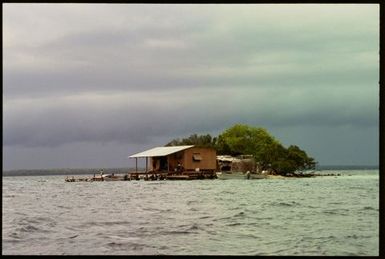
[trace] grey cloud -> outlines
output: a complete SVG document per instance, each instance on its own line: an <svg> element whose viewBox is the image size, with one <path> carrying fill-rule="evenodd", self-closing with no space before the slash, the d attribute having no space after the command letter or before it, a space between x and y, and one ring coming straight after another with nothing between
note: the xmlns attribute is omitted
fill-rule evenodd
<svg viewBox="0 0 385 259"><path fill-rule="evenodd" d="M365 31L366 37L356 31L352 34L345 32L345 26L338 30L334 29L331 35L324 33L330 30L324 28L316 29L298 25L304 32L298 31L296 26L286 27L276 23L266 22L250 24L246 22L247 28L242 28L243 23L219 31L215 30L217 23L211 22L205 27L194 27L193 21L198 21L198 18L191 19L180 17L185 23L162 22L154 23L147 22L138 27L129 23L126 28L115 25L111 31L106 27L68 34L42 45L24 50L31 55L44 58L40 67L38 62L34 62L29 74L16 67L8 69L5 61L6 94L16 91L16 84L22 93L33 84L36 91L46 92L51 90L58 91L90 91L94 89L123 90L147 89L152 90L161 87L224 87L225 83L240 87L246 84L296 84L297 88L303 84L321 80L336 83L342 78L354 82L373 76L378 67L362 67L360 60L350 60L361 51L374 50L377 46L375 42L367 40L377 35ZM188 44L183 48L152 48L144 45L148 39L163 40L180 40ZM354 51L345 53L339 51L347 42ZM348 64L352 67L352 62L357 65L349 70L341 73L341 69ZM282 53L273 57L269 56L270 53ZM354 42L363 42L358 48ZM4 60L11 60L7 53ZM163 17L159 11L155 17ZM336 43L340 44L340 48L335 48ZM171 19L170 21L180 21L176 18ZM149 21L156 21L153 16ZM245 68L249 73L242 73ZM249 68L255 64L254 70ZM245 22L252 21L248 18ZM367 49L362 49L362 44Z"/></svg>
<svg viewBox="0 0 385 259"><path fill-rule="evenodd" d="M349 102L349 96L344 100L330 96L328 106L323 105L323 101L328 95L326 90L325 97L320 97L318 101L314 99L310 91L301 93L301 98L287 99L288 93L277 91L272 95L268 92L229 90L222 93L214 91L200 92L193 89L189 91L180 91L171 95L161 91L148 94L136 94L122 95L120 101L116 102L116 97L100 96L96 98L86 96L59 102L37 105L41 100L27 102L23 105L6 104L4 131L4 145L44 146L55 146L73 142L86 142L99 141L127 143L149 143L153 137L169 136L170 139L199 132L213 132L224 129L239 121L243 121L255 125L279 126L302 125L306 126L313 125L325 126L352 125L363 127L369 127L378 125L378 119L375 105L368 103ZM260 95L260 99L255 98Z"/></svg>
<svg viewBox="0 0 385 259"><path fill-rule="evenodd" d="M31 97L40 97L44 96L49 97L57 97L63 95L68 95L81 94L89 92L124 92L157 91L161 89L164 91L175 89L182 87L193 87L198 85L197 79L191 78L185 78L178 76L163 75L162 73L153 73L149 74L145 71L117 71L113 74L106 75L101 73L96 73L85 68L80 71L58 71L54 73L47 74L43 73L8 73L4 78L4 83L8 86L4 88L4 93L12 99L18 96ZM29 91L32 87L35 91Z"/></svg>
<svg viewBox="0 0 385 259"><path fill-rule="evenodd" d="M187 7L176 5L61 5L34 5L32 9L27 5L6 5L4 15L4 54L3 85L4 145L12 149L40 149L65 150L67 146L92 146L96 143L114 143L120 147L133 145L138 148L166 142L176 137L184 137L194 133L210 133L215 135L235 123L243 123L270 128L283 136L283 141L293 144L302 133L312 127L329 128L328 134L333 134L333 127L338 133L341 127L351 128L352 132L361 132L378 126L378 85L379 57L378 10L369 4L356 9L353 4L343 8L331 5L281 5L277 7L266 5L191 5ZM325 157L313 141L299 143ZM298 133L282 134L279 129L298 128Z"/></svg>

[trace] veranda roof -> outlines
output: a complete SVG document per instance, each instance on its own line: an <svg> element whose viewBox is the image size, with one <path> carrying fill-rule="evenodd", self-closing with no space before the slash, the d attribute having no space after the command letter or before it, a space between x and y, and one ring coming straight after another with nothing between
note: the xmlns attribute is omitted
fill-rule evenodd
<svg viewBox="0 0 385 259"><path fill-rule="evenodd" d="M129 158L148 157L155 157L166 156L192 147L195 145L186 145L182 146L173 146L161 147L157 147L138 153L129 156Z"/></svg>

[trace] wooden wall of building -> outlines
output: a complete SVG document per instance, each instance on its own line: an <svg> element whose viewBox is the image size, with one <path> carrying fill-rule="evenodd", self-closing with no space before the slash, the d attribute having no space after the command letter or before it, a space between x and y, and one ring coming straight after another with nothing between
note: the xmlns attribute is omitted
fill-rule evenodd
<svg viewBox="0 0 385 259"><path fill-rule="evenodd" d="M211 148L206 148L192 147L192 148L185 150L184 149L183 162L183 166L185 170L195 170L197 167L201 170L215 170L216 168L216 150Z"/></svg>
<svg viewBox="0 0 385 259"><path fill-rule="evenodd" d="M188 171L197 169L202 170L216 170L217 165L216 158L216 150L211 148L205 148L193 147L173 154L171 154L167 157L154 157L150 159L150 168L154 170L166 170L166 168L160 168L160 164L161 164L160 160L166 161L167 160L169 164L169 170L174 172L177 167L179 161L183 167L183 169Z"/></svg>

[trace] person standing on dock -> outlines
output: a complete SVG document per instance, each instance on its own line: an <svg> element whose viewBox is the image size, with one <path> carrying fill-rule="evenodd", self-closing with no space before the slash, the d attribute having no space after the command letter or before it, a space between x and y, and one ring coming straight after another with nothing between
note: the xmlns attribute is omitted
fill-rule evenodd
<svg viewBox="0 0 385 259"><path fill-rule="evenodd" d="M177 166L177 172L181 172L181 165L180 161L178 161Z"/></svg>

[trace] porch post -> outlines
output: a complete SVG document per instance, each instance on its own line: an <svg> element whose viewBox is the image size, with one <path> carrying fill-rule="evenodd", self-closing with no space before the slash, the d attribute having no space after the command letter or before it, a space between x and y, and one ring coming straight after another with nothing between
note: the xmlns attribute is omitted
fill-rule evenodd
<svg viewBox="0 0 385 259"><path fill-rule="evenodd" d="M135 159L136 163L136 174L138 171L137 160L137 156Z"/></svg>
<svg viewBox="0 0 385 259"><path fill-rule="evenodd" d="M168 168L167 166L168 172L169 174L170 170L169 159L169 156L167 156L167 164Z"/></svg>

